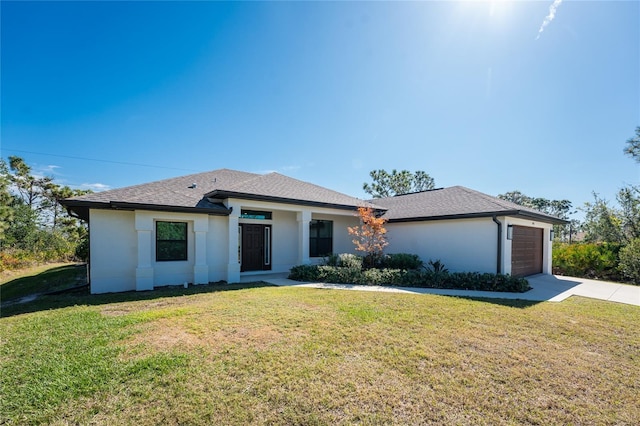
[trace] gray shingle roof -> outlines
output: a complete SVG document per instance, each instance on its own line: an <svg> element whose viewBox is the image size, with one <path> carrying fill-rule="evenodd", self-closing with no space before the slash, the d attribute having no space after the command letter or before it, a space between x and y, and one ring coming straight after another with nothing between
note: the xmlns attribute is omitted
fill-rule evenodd
<svg viewBox="0 0 640 426"><path fill-rule="evenodd" d="M232 197L237 198L283 202L287 203L353 209L362 205L373 206L362 200L312 184L275 173L263 175L226 169L221 169L207 172L173 178L70 198L61 202L68 207L121 207L127 205L139 208L152 207L157 210L165 209L204 209L223 214L228 213L221 200ZM219 199L219 204L214 200Z"/></svg>
<svg viewBox="0 0 640 426"><path fill-rule="evenodd" d="M445 188L373 200L376 205L382 206L388 209L384 216L391 222L427 220L468 217L486 217L497 215L521 216L549 223L565 223L556 217L547 214L461 186L454 186Z"/></svg>
<svg viewBox="0 0 640 426"><path fill-rule="evenodd" d="M262 175L226 169L210 171L75 197L60 201L62 204L74 210L83 218L88 218L88 208L146 208L155 210L200 211L212 214L229 214L221 200L229 198L247 199L280 202L293 204L350 209L365 206L387 211L384 216L391 222L500 215L521 216L551 223L565 223L558 218L460 186L446 188L374 200L368 202L313 184L275 173Z"/></svg>
<svg viewBox="0 0 640 426"><path fill-rule="evenodd" d="M310 183L291 178L274 172L265 175L261 175L241 181L229 188L212 191L208 196L222 199L231 197L261 199L280 201L289 201L317 204L325 204L338 207L339 206L352 208L361 206L378 207L363 200Z"/></svg>

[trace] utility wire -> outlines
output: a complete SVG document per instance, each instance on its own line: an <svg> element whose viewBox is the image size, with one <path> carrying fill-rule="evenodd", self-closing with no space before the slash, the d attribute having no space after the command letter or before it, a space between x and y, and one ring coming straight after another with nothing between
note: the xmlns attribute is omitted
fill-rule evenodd
<svg viewBox="0 0 640 426"><path fill-rule="evenodd" d="M19 153L26 153L30 154L41 155L64 158L80 160L100 162L107 163L124 165L145 167L154 168L187 171L197 172L198 170L193 169L170 167L128 162L109 160L90 158L47 153L37 152L7 148L2 148L3 151L7 151Z"/></svg>

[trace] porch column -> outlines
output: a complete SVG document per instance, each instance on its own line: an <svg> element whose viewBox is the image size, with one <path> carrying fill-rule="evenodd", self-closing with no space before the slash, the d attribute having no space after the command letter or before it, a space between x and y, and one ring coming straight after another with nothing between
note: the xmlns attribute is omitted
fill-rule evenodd
<svg viewBox="0 0 640 426"><path fill-rule="evenodd" d="M543 232L543 264L542 273L546 274L551 275L553 274L552 263L553 241L551 239L551 232L553 229L553 225L549 228L545 228Z"/></svg>
<svg viewBox="0 0 640 426"><path fill-rule="evenodd" d="M298 229L298 235L299 239L298 244L298 264L310 264L309 251L309 229L311 218L311 211L305 210L297 213Z"/></svg>
<svg viewBox="0 0 640 426"><path fill-rule="evenodd" d="M193 230L195 237L195 242L194 246L195 250L195 257L193 277L193 284L208 284L209 280L209 270L207 262L207 246L206 242L208 229L208 216L196 218L194 221Z"/></svg>
<svg viewBox="0 0 640 426"><path fill-rule="evenodd" d="M232 212L228 217L228 250L227 283L235 283L240 282L240 270L239 247L239 224L240 206L234 207Z"/></svg>
<svg viewBox="0 0 640 426"><path fill-rule="evenodd" d="M153 221L151 218L143 216L136 212L135 222L135 226L137 233L137 259L138 261L136 271L136 291L153 290L154 286L154 270L151 264L152 257L152 239Z"/></svg>

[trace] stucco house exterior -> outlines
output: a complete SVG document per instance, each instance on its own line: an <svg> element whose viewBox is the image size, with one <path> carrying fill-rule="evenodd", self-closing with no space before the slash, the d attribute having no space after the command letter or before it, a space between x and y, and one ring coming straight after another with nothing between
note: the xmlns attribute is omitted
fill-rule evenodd
<svg viewBox="0 0 640 426"><path fill-rule="evenodd" d="M425 261L432 259L441 260L450 271L466 271L493 272L518 276L526 276L540 273L552 274L552 240L553 224L561 224L566 222L555 217L461 186L450 187L375 200L376 204L387 209L383 217L388 218L387 226L390 252L404 252L417 254Z"/></svg>
<svg viewBox="0 0 640 426"><path fill-rule="evenodd" d="M225 169L211 171L66 199L61 202L72 214L88 222L90 235L90 284L92 293L151 290L155 287L187 283L198 284L221 281L238 282L242 277L259 274L288 272L295 265L320 262L327 253L355 252L347 227L358 225L357 208L361 206L371 207L388 218L389 252L417 253L424 260L441 259L451 271L499 272L525 275L551 272L550 232L554 223L562 223L557 218L462 187L454 187L382 199L366 201L276 173L258 174Z"/></svg>

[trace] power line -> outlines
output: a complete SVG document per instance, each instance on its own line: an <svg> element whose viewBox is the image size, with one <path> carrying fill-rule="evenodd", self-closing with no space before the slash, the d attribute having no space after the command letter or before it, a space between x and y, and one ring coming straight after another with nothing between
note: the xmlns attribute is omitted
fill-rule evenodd
<svg viewBox="0 0 640 426"><path fill-rule="evenodd" d="M7 148L4 148L1 150L19 153L26 153L30 154L41 155L64 158L80 160L87 161L91 161L107 163L123 165L146 167L153 168L166 169L197 172L198 170L193 169L170 167L128 162L109 160L90 158L47 153L37 152Z"/></svg>

